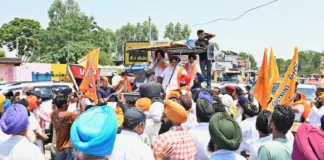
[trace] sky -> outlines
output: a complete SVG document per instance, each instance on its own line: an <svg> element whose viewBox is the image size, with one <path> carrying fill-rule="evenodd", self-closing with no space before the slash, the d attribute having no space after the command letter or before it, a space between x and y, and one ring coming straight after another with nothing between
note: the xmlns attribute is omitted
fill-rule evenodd
<svg viewBox="0 0 324 160"><path fill-rule="evenodd" d="M216 34L216 38L211 39L219 44L221 50L231 50L237 52L247 52L253 54L258 63L262 63L263 51L265 47L272 47L276 57L285 59L292 58L293 54L294 46L298 46L300 50L307 50L324 51L324 0L279 0L267 6L248 13L237 21L220 21L204 25L191 27L192 32L190 38L195 39L197 30L202 29ZM99 25L104 28L110 28L114 30L129 22L134 24L138 22L142 22L150 16L152 20L158 27L160 40L162 40L165 26L170 22L192 25L198 23L202 23L220 18L235 18L247 10L254 7L272 1L270 0L165 0L76 0L79 4L82 11L88 15L93 16ZM16 17L25 18L30 18L39 21L44 29L47 27L49 21L47 11L53 0L9 0L11 1L0 0L1 4L0 17L0 25L7 23Z"/></svg>

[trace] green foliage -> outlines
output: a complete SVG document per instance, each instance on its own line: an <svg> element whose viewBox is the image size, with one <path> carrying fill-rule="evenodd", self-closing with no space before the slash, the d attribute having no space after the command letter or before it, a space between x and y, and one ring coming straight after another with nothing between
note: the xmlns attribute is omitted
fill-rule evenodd
<svg viewBox="0 0 324 160"><path fill-rule="evenodd" d="M219 45L215 42L212 43L219 52L220 50L220 49Z"/></svg>
<svg viewBox="0 0 324 160"><path fill-rule="evenodd" d="M142 22L144 23L139 23L139 22L135 25L128 23L120 28L116 30L115 35L113 38L114 47L116 50L118 56L122 56L124 53L124 44L128 41L148 41L149 27L149 25L147 21ZM155 24L151 24L151 34L152 40L158 40L158 30L156 25ZM112 34L111 31L110 34Z"/></svg>
<svg viewBox="0 0 324 160"><path fill-rule="evenodd" d="M0 47L5 46L11 51L15 50L17 46L16 45L17 40L19 44L18 47L19 51L17 56L21 57L23 56L28 57L38 50L38 46L39 42L34 36L39 33L41 27L39 22L35 21L31 19L19 18L15 18L15 19L9 22L10 23L3 24L1 28L0 29Z"/></svg>
<svg viewBox="0 0 324 160"><path fill-rule="evenodd" d="M171 22L165 27L164 38L169 38L171 40L182 40L189 39L189 38L191 31L190 27L187 25L181 25L179 22L175 25Z"/></svg>
<svg viewBox="0 0 324 160"><path fill-rule="evenodd" d="M100 55L104 55L100 61L100 64L103 65L112 64L111 56L111 45L109 32L105 30L98 26L93 17L86 16L85 14L81 12L77 3L72 0L68 0L64 3L60 0L55 0L48 12L50 20L49 26L46 30L42 30L37 36L40 41L40 52L37 54L35 54L31 61L38 61L52 63L60 62L61 63L67 63L67 57L70 57L68 62L75 63L81 58L86 55L87 52L96 48L101 48ZM68 56L68 52L71 54Z"/></svg>
<svg viewBox="0 0 324 160"><path fill-rule="evenodd" d="M305 50L307 51L300 51L298 56L299 60L299 69L298 74L301 75L319 74L320 72L321 55L322 56L324 56L324 52L320 53L320 52L309 50ZM278 58L276 59L279 71L281 75L284 75L290 65L291 59L285 60L282 59L282 58Z"/></svg>
<svg viewBox="0 0 324 160"><path fill-rule="evenodd" d="M253 55L251 54L246 53L244 52L240 52L239 55L239 57L244 58L248 58L251 64L251 69L252 69L256 70L257 68L257 63Z"/></svg>
<svg viewBox="0 0 324 160"><path fill-rule="evenodd" d="M0 55L1 59L2 57L6 57L6 52L2 49L0 49Z"/></svg>

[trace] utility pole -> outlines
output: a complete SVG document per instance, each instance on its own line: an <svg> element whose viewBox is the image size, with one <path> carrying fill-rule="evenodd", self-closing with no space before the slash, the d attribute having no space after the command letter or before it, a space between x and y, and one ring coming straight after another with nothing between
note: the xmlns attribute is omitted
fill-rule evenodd
<svg viewBox="0 0 324 160"><path fill-rule="evenodd" d="M67 58L66 71L66 80L68 83L69 79L68 75L69 73L69 65L70 51L70 42L68 42L68 51Z"/></svg>
<svg viewBox="0 0 324 160"><path fill-rule="evenodd" d="M151 19L149 16L149 22L148 20L149 25L149 29L148 38L149 45L151 45Z"/></svg>

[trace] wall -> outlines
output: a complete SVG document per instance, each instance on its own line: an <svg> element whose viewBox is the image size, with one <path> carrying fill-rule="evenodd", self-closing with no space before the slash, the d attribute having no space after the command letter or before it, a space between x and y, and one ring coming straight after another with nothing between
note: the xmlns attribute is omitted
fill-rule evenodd
<svg viewBox="0 0 324 160"><path fill-rule="evenodd" d="M13 73L14 69L14 65L8 64L0 64L0 77L2 77L5 83L6 82L13 82L14 80L14 75Z"/></svg>
<svg viewBox="0 0 324 160"><path fill-rule="evenodd" d="M14 70L15 77L14 81L18 82L19 81L32 81L33 79L32 75L34 71L34 74L39 73L37 74L41 74L50 73L51 71L51 64L33 63L25 63L18 66L16 66Z"/></svg>

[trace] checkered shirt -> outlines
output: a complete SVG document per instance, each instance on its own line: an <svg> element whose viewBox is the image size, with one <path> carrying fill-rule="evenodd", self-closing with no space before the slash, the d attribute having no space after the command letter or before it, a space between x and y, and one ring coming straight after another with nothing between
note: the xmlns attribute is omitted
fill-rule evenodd
<svg viewBox="0 0 324 160"><path fill-rule="evenodd" d="M174 152L170 158L170 160L193 160L196 158L197 150L197 146L194 137L188 132L183 129L183 127L179 126L172 126L169 131L165 133L158 136L153 144L154 153L155 152L160 152L167 143L173 145L173 148Z"/></svg>

